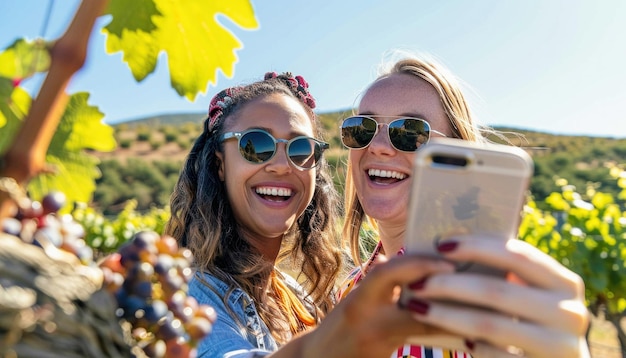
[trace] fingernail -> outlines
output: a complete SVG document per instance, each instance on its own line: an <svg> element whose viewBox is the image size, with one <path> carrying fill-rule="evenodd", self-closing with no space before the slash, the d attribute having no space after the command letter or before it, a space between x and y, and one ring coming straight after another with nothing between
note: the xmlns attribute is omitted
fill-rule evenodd
<svg viewBox="0 0 626 358"><path fill-rule="evenodd" d="M475 345L474 341L466 339L464 341L465 346L470 352L474 350Z"/></svg>
<svg viewBox="0 0 626 358"><path fill-rule="evenodd" d="M411 311L422 315L426 315L428 312L429 308L429 304L426 302L420 300L412 299L408 301L405 308Z"/></svg>
<svg viewBox="0 0 626 358"><path fill-rule="evenodd" d="M445 241L447 242L439 243L437 246L437 250L440 252L445 253L453 251L457 248L459 243L456 241Z"/></svg>
<svg viewBox="0 0 626 358"><path fill-rule="evenodd" d="M423 289L427 280L427 278L422 278L424 279L421 279L408 285L408 288L412 290L419 290Z"/></svg>

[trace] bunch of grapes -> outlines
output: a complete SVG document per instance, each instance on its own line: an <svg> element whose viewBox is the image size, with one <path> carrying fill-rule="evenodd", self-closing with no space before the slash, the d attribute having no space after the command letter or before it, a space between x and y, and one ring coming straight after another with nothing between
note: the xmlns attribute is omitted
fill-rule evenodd
<svg viewBox="0 0 626 358"><path fill-rule="evenodd" d="M94 256L93 249L84 241L85 231L82 225L75 221L70 214L60 214L59 210L66 204L66 196L61 192L50 192L40 201L30 200L27 205L20 207L14 217L5 218L1 223L2 232L19 237L22 241L42 247L48 256L53 258L74 261L78 260L82 264L87 266L94 265Z"/></svg>
<svg viewBox="0 0 626 358"><path fill-rule="evenodd" d="M103 288L115 297L117 304L116 314L122 326L131 336L137 356L195 358L197 345L211 330L217 314L211 306L199 304L193 297L187 295L188 283L193 275L191 250L180 248L174 238L160 235L153 231L144 231L137 233L114 253L103 258L99 263L95 262L93 249L84 241L85 229L70 215L59 212L66 202L66 196L60 192L51 192L40 201L28 200L28 205L21 205L13 217L5 218L0 222L2 232L18 237L24 242L40 246L50 258L92 268L98 275L92 275L95 281L103 283Z"/></svg>
<svg viewBox="0 0 626 358"><path fill-rule="evenodd" d="M104 277L104 287L116 297L118 304L117 316L132 326L131 333L133 338L148 357L196 357L196 344L210 333L215 319L215 311L210 306L198 304L195 298L187 295L187 284L193 275L191 267L192 255L189 249L179 248L175 239L166 235L162 236L153 231L143 231L136 234L115 253L104 258L100 264Z"/></svg>

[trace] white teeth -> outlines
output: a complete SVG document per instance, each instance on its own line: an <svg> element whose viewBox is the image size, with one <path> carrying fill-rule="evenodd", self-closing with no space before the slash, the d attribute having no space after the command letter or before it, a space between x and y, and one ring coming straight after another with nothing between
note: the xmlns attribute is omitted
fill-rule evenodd
<svg viewBox="0 0 626 358"><path fill-rule="evenodd" d="M405 174L395 171L382 170L378 169L369 169L368 171L368 175L370 176L374 176L386 178L394 178L400 180L404 179L406 176Z"/></svg>
<svg viewBox="0 0 626 358"><path fill-rule="evenodd" d="M261 195L266 195L277 196L288 197L292 195L292 193L291 189L287 188L265 187L257 187L255 192Z"/></svg>

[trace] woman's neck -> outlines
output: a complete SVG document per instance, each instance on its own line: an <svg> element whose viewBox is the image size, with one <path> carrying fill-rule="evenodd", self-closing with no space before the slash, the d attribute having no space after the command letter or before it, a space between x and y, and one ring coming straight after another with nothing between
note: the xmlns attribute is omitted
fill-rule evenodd
<svg viewBox="0 0 626 358"><path fill-rule="evenodd" d="M284 236L270 237L259 237L256 235L250 235L243 231L243 234L250 246L252 246L266 261L270 262L274 265L275 263L281 248L282 242Z"/></svg>
<svg viewBox="0 0 626 358"><path fill-rule="evenodd" d="M379 230L380 240L382 244L382 252L388 257L394 256L403 248L404 240L405 226L403 225L398 226L394 225L384 225L384 223L379 222L378 225Z"/></svg>

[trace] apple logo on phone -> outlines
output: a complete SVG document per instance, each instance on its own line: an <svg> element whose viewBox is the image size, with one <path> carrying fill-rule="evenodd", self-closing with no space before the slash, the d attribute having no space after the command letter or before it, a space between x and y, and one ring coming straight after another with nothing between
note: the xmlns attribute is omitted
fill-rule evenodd
<svg viewBox="0 0 626 358"><path fill-rule="evenodd" d="M463 194L456 198L456 204L452 205L453 214L457 220L470 220L475 218L479 211L478 195L479 195L481 189L477 186L472 186ZM457 271L466 271L472 266L472 262L457 262L456 267Z"/></svg>
<svg viewBox="0 0 626 358"><path fill-rule="evenodd" d="M478 212L479 208L478 199L478 195L480 191L480 188L476 186L473 186L468 189L466 193L456 198L456 204L452 206L453 214L457 220L468 220L474 218Z"/></svg>

